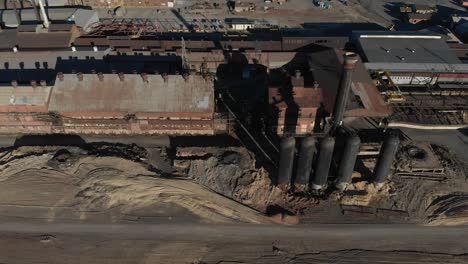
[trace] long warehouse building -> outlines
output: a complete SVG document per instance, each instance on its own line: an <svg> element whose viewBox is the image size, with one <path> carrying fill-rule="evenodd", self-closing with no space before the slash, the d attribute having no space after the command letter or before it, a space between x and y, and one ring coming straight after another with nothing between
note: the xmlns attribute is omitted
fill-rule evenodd
<svg viewBox="0 0 468 264"><path fill-rule="evenodd" d="M375 32L354 32L351 40L360 54L364 61L366 69L371 72L384 71L388 73L391 77L393 82L399 85L413 85L420 86L440 84L460 84L468 82L468 65L463 63L443 39L440 35L417 32Z"/></svg>

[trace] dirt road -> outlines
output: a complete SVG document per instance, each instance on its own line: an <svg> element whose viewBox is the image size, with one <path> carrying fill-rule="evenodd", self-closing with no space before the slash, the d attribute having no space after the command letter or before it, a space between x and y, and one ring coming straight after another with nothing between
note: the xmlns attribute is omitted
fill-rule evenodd
<svg viewBox="0 0 468 264"><path fill-rule="evenodd" d="M0 224L0 263L7 263L377 263L468 263L468 227L427 227L404 225L321 225L288 227L251 225L247 224L237 225L157 224L113 225L74 223L62 224L28 223L9 222Z"/></svg>

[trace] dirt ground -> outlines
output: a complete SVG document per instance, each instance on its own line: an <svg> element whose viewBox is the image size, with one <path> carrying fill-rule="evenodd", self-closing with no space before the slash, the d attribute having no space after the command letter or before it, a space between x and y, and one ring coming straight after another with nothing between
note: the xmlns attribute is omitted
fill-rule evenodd
<svg viewBox="0 0 468 264"><path fill-rule="evenodd" d="M0 163L0 215L8 218L31 219L46 219L52 222L56 221L77 220L99 222L140 222L163 221L175 222L185 220L208 223L231 223L235 222L270 223L269 219L249 208L216 194L189 180L177 178L164 178L156 172L150 170L142 161L138 162L114 156L108 148L100 148L100 153L108 156L96 156L91 154L94 150L77 148L43 147L22 147L2 152ZM135 158L135 153L130 153Z"/></svg>
<svg viewBox="0 0 468 264"><path fill-rule="evenodd" d="M336 190L332 185L322 194L300 190L295 191L274 186L269 171L256 162L252 153L242 147L212 147L144 148L133 145L92 143L82 147L49 147L37 146L5 148L0 153L0 218L11 219L44 219L51 222L72 220L119 223L134 222L157 222L246 223L268 224L277 223L289 225L312 223L418 223L436 225L466 224L468 220L467 168L447 149L440 147L430 160L443 169L444 173L433 178L415 177L397 173L381 188L377 188L363 171L356 171L352 182L344 192ZM403 146L398 157L397 171L424 165L421 161L407 162L412 160L405 154L407 148ZM362 162L371 171L376 159L367 159Z"/></svg>

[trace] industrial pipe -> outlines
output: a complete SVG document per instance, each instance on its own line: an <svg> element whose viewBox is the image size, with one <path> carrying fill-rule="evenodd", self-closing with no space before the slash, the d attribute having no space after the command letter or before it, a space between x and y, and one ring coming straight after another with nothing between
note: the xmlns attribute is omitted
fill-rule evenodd
<svg viewBox="0 0 468 264"><path fill-rule="evenodd" d="M333 152L335 143L335 139L331 137L326 137L321 140L320 144L318 156L316 164L315 173L313 181L312 188L316 190L322 190L326 184L329 175L329 171L333 155Z"/></svg>
<svg viewBox="0 0 468 264"><path fill-rule="evenodd" d="M315 138L311 136L304 138L301 143L298 160L296 176L295 180L295 184L299 186L301 185L306 186L310 183L310 177L312 170L313 162L313 158L315 154L316 150L316 142L317 142Z"/></svg>
<svg viewBox="0 0 468 264"><path fill-rule="evenodd" d="M283 137L281 141L280 152L280 161L279 165L277 185L289 185L291 182L291 177L294 163L295 153L295 147L296 141L294 137Z"/></svg>
<svg viewBox="0 0 468 264"><path fill-rule="evenodd" d="M378 160L376 166L374 170L374 181L377 187L381 187L387 179L390 173L391 168L400 143L400 141L397 135L392 134L386 138L380 151Z"/></svg>
<svg viewBox="0 0 468 264"><path fill-rule="evenodd" d="M344 114L348 100L352 82L352 73L354 69L355 65L358 60L358 56L354 53L348 52L344 55L344 60L343 69L338 90L333 113L333 125L335 128L341 126L343 120Z"/></svg>
<svg viewBox="0 0 468 264"><path fill-rule="evenodd" d="M360 145L361 142L359 136L353 134L346 142L340 162L338 167L337 174L337 188L343 191L351 181L351 177L354 170L355 165L358 153L359 153Z"/></svg>
<svg viewBox="0 0 468 264"><path fill-rule="evenodd" d="M42 0L36 0L38 1L41 12L43 19L43 24L45 28L48 28L50 24L50 23L47 16Z"/></svg>

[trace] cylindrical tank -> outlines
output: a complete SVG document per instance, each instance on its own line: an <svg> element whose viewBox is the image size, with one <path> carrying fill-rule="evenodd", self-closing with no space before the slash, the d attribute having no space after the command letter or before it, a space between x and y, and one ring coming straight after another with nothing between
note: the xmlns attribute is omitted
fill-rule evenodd
<svg viewBox="0 0 468 264"><path fill-rule="evenodd" d="M354 69L356 63L358 59L356 53L347 52L344 57L343 71L341 76L340 83L337 93L333 114L333 123L334 127L339 127L341 125L348 100L352 82L352 73Z"/></svg>
<svg viewBox="0 0 468 264"><path fill-rule="evenodd" d="M374 181L379 187L383 184L389 176L391 167L399 147L400 141L397 135L392 134L386 138L380 151L378 160L376 166L374 170Z"/></svg>
<svg viewBox="0 0 468 264"><path fill-rule="evenodd" d="M331 137L326 137L322 139L320 143L318 156L316 164L315 173L313 181L313 188L318 190L323 188L327 182L330 167L333 155L333 152L335 143L335 139Z"/></svg>
<svg viewBox="0 0 468 264"><path fill-rule="evenodd" d="M280 152L280 160L279 165L277 185L289 185L291 182L291 177L294 163L295 153L295 147L296 141L294 137L283 137L281 141Z"/></svg>
<svg viewBox="0 0 468 264"><path fill-rule="evenodd" d="M313 162L313 158L315 154L316 150L316 142L317 142L315 138L311 136L304 138L301 143L299 154L296 174L295 183L297 185L308 185L310 181L310 177L312 170Z"/></svg>
<svg viewBox="0 0 468 264"><path fill-rule="evenodd" d="M337 187L342 190L346 187L347 184L351 182L351 178L355 165L357 156L359 152L361 142L359 136L355 135L351 135L348 139L345 144L345 145L339 166L337 172Z"/></svg>

